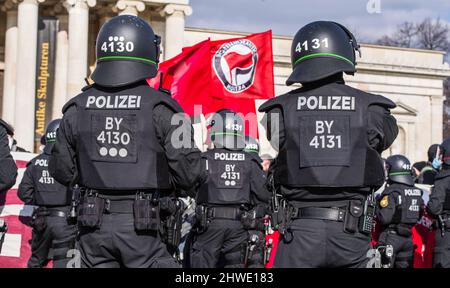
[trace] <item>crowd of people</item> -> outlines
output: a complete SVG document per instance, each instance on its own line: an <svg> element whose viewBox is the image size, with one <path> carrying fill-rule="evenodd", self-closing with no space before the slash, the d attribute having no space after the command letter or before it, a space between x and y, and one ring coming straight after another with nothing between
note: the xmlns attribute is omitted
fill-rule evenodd
<svg viewBox="0 0 450 288"><path fill-rule="evenodd" d="M265 235L270 230L281 234L273 267L367 267L374 218L383 226L378 243L386 267L412 267L412 249L411 230L425 211L436 219L439 227L435 255L435 267L449 267L450 238L446 232L450 207L450 182L450 139L430 147L427 161L411 164L404 155L392 155L383 162L381 155L394 141L398 133L397 121L390 112L396 104L381 95L372 94L347 86L342 75L356 73L356 53L360 49L353 34L341 24L327 21L312 22L300 29L294 37L291 51L293 71L285 84L302 84L299 88L265 102L259 109L264 114L268 139L278 154L274 160L260 159L258 141L245 135L245 123L237 112L225 108L215 112L209 121L211 148L202 153L195 147L190 122L173 123L172 118L184 110L167 92L151 88L145 80L157 76L160 40L147 22L135 16L124 15L111 18L101 29L97 39L97 65L91 77L93 82L63 106L63 118L50 121L42 141L44 151L29 162L17 192L25 204L37 206L33 218L32 254L28 267L44 267L52 257L54 267L122 267L177 268L264 267L269 257ZM0 191L5 191L14 185L18 170L10 154L17 146L12 139L13 129L3 121L0 127ZM415 187L415 183L434 185L426 208L423 199L423 191ZM118 35L131 44L127 49L120 49L111 39ZM80 252L79 264L69 256L72 249ZM191 208L191 219L186 220L186 208ZM194 225L188 229L181 228L191 220ZM380 195L375 196L375 191L384 185Z"/></svg>

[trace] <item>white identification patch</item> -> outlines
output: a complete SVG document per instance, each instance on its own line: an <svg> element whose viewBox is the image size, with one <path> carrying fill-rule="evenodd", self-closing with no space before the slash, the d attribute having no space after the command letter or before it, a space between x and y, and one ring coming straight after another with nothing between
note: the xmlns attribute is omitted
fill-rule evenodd
<svg viewBox="0 0 450 288"><path fill-rule="evenodd" d="M297 110L320 110L341 111L355 111L355 96L299 96L297 103Z"/></svg>
<svg viewBox="0 0 450 288"><path fill-rule="evenodd" d="M20 234L10 234L6 233L5 236L3 244L1 249L0 256L9 257L20 257L21 243L22 239L22 235Z"/></svg>

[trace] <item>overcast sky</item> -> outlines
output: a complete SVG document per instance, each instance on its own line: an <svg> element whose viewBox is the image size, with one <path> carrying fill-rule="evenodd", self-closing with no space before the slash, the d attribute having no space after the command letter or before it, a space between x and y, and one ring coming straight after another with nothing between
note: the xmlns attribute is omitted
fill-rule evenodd
<svg viewBox="0 0 450 288"><path fill-rule="evenodd" d="M331 20L339 22L348 27L357 37L362 42L374 41L383 35L391 33L399 23L406 21L420 21L427 17L435 18L439 17L450 24L450 0L307 0L189 0L193 10L193 14L187 18L186 26L246 32L257 32L272 29L274 34L293 36L299 28L312 21L321 20ZM367 9L367 2L371 3L369 11Z"/></svg>

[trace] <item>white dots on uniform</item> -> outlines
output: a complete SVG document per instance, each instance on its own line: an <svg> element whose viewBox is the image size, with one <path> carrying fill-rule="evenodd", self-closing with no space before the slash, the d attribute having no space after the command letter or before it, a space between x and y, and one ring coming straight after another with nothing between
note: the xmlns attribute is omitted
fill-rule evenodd
<svg viewBox="0 0 450 288"><path fill-rule="evenodd" d="M109 36L108 40L111 41L113 41L113 36Z"/></svg>
<svg viewBox="0 0 450 288"><path fill-rule="evenodd" d="M235 186L236 184L237 183L233 180L230 182L231 186Z"/></svg>
<svg viewBox="0 0 450 288"><path fill-rule="evenodd" d="M228 180L226 180L225 183L226 186L229 186L230 185L230 181Z"/></svg>
<svg viewBox="0 0 450 288"><path fill-rule="evenodd" d="M123 42L125 40L123 36L120 36L119 39L119 41Z"/></svg>
<svg viewBox="0 0 450 288"><path fill-rule="evenodd" d="M122 157L126 157L128 153L127 149L123 148L122 147L119 151L119 156Z"/></svg>
<svg viewBox="0 0 450 288"><path fill-rule="evenodd" d="M107 155L108 153L108 149L105 147L101 147L99 150L100 155L103 157Z"/></svg>
<svg viewBox="0 0 450 288"><path fill-rule="evenodd" d="M118 41L119 39L118 35L117 37L116 35L114 38L114 41Z"/></svg>
<svg viewBox="0 0 450 288"><path fill-rule="evenodd" d="M113 157L117 156L117 152L118 152L116 148L112 147L114 148L110 148L109 150L109 154L112 158Z"/></svg>

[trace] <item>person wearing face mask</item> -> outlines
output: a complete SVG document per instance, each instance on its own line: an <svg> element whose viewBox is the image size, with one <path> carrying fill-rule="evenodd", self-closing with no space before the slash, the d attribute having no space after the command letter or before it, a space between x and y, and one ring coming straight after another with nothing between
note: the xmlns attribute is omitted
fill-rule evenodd
<svg viewBox="0 0 450 288"><path fill-rule="evenodd" d="M431 192L429 201L427 205L427 210L437 221L439 228L436 232L433 260L433 266L440 268L450 268L450 189L450 138L447 138L439 147L438 157L436 157L442 164L435 178L435 182Z"/></svg>
<svg viewBox="0 0 450 288"><path fill-rule="evenodd" d="M442 163L438 156L439 154L439 144L434 144L429 147L427 154L428 154L428 161L426 166L422 168L418 176L418 183L421 184L434 185L436 175L437 175L439 171L438 171Z"/></svg>

